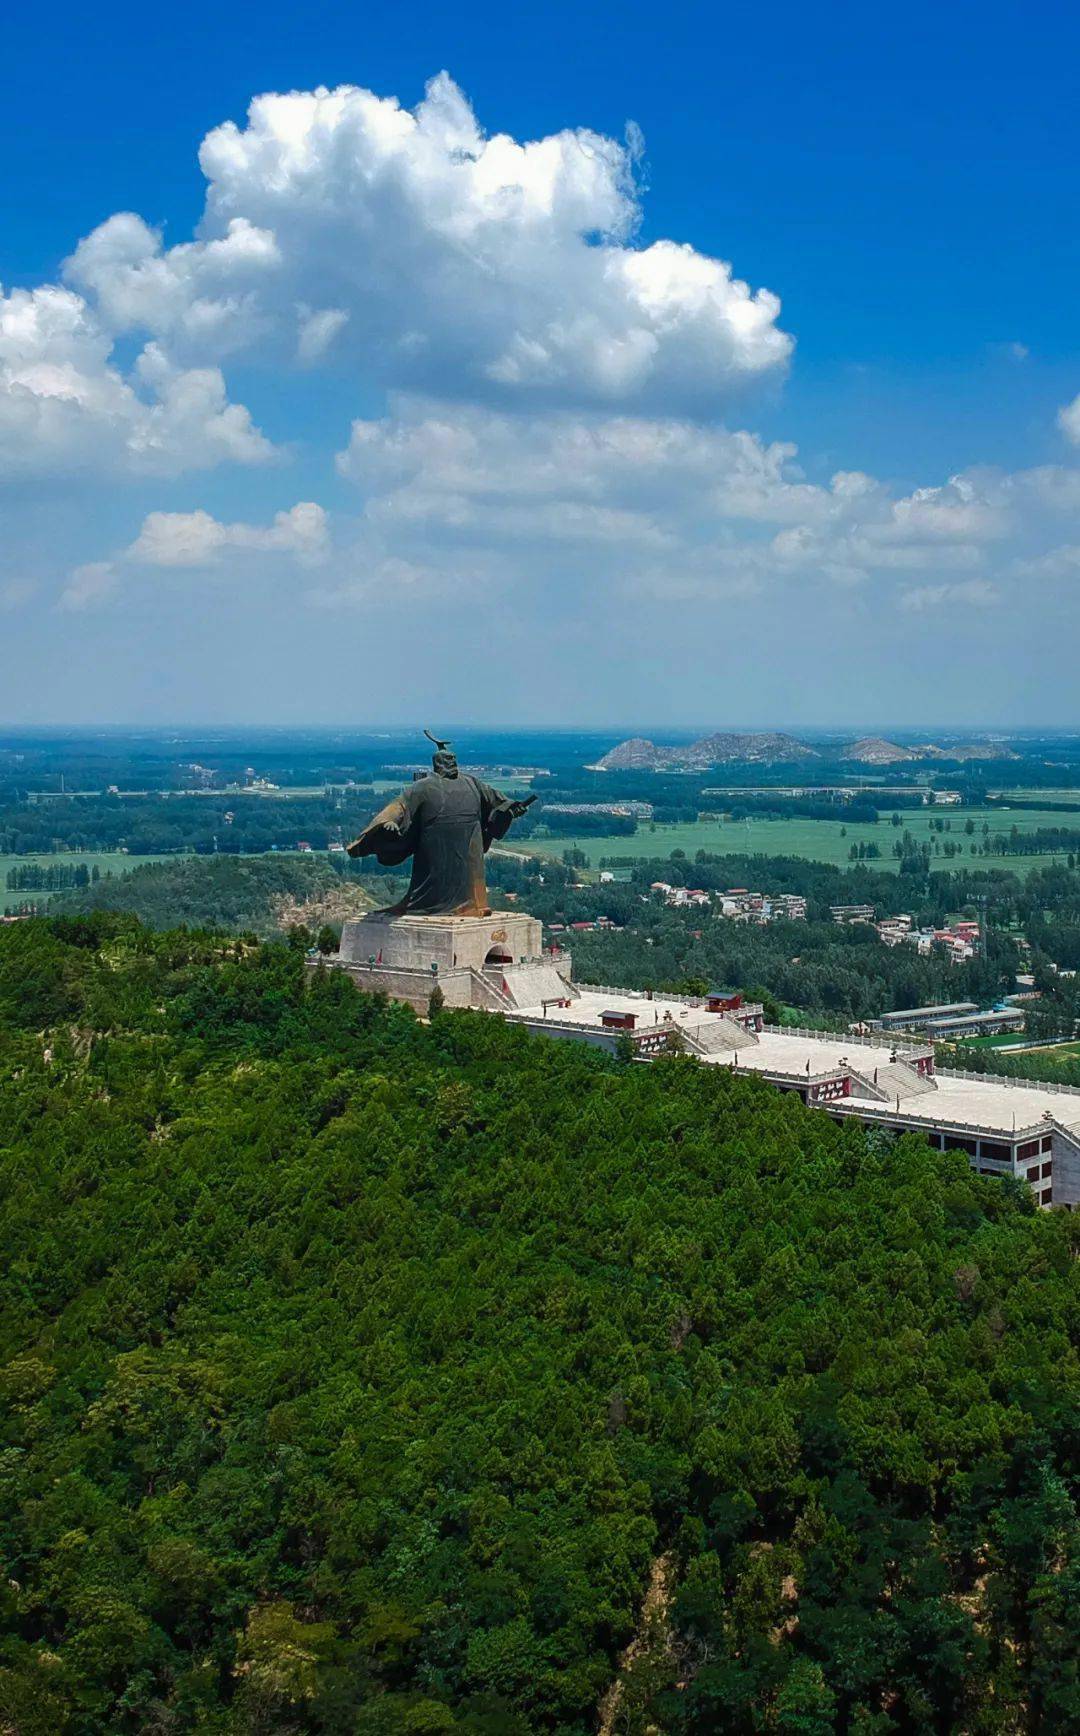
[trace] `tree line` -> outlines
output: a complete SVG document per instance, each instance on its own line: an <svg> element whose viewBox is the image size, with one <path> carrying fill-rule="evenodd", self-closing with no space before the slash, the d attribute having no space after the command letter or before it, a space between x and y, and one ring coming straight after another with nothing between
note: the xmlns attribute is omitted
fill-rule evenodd
<svg viewBox="0 0 1080 1736"><path fill-rule="evenodd" d="M107 909L135 916L150 928L167 929L183 924L196 928L213 927L268 936L281 931L281 909L319 901L331 903L344 888L370 894L370 905L389 905L407 882L399 874L373 872L370 861L353 862L346 858L269 854L261 855L186 856L162 862L140 864L123 874L94 877L91 884L59 897L49 909L74 915Z"/></svg>
<svg viewBox="0 0 1080 1736"><path fill-rule="evenodd" d="M138 796L78 796L31 804L10 804L0 808L0 851L17 854L126 849L133 856L179 852L240 854L294 849L301 840L324 852L332 841L347 841L361 829L374 810L375 797L355 791L340 791L337 795L289 798L272 796L165 794Z"/></svg>
<svg viewBox="0 0 1080 1736"><path fill-rule="evenodd" d="M33 864L11 867L5 876L6 889L10 891L38 891L55 892L82 888L98 883L101 877L99 866L80 863L73 865L60 863L47 865Z"/></svg>

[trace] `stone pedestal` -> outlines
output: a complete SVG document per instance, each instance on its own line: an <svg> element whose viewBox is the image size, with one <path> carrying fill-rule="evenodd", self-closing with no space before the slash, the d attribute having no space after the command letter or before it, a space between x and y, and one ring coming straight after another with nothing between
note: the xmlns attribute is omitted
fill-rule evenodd
<svg viewBox="0 0 1080 1736"><path fill-rule="evenodd" d="M432 965L437 965L439 975L458 969L484 970L503 965L517 965L542 956L542 926L538 920L523 913L499 911L485 917L419 916L392 917L375 915L344 923L339 950L340 961L370 966L374 960L386 968L422 970L433 976Z"/></svg>
<svg viewBox="0 0 1080 1736"><path fill-rule="evenodd" d="M555 1003L573 996L569 957L549 958L542 953L542 924L523 912L499 912L483 917L373 915L344 923L339 952L325 964L346 971L361 989L388 994L424 1013L433 987L437 982L447 1006L505 1012L547 1001Z"/></svg>

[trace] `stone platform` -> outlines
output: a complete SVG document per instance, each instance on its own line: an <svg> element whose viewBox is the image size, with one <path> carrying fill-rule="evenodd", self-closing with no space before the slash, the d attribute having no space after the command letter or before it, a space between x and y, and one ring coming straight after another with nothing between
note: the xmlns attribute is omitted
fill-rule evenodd
<svg viewBox="0 0 1080 1736"><path fill-rule="evenodd" d="M543 953L541 922L522 912L498 911L483 917L373 915L344 923L338 954L327 961L328 967L346 970L359 987L407 1002L419 1012L425 1012L432 987L437 983L448 1006L503 1012L576 994L570 983L570 959L564 954L555 959Z"/></svg>
<svg viewBox="0 0 1080 1736"><path fill-rule="evenodd" d="M386 967L426 970L430 975L435 964L439 974L460 968L481 970L501 965L517 965L542 956L542 927L538 920L523 913L499 911L485 917L373 915L344 923L339 952L340 961L370 965L376 961Z"/></svg>

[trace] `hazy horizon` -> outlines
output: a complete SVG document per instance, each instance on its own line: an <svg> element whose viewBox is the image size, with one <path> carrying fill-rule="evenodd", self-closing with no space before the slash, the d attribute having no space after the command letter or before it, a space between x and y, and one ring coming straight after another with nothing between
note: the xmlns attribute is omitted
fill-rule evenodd
<svg viewBox="0 0 1080 1736"><path fill-rule="evenodd" d="M621 740L639 737L665 743L714 734L786 734L812 741L844 741L878 737L917 743L939 737L957 741L998 739L1014 741L1068 740L1080 733L1080 726L1029 726L1014 728L991 724L964 726L936 724L859 723L849 725L699 721L695 723L546 723L456 722L436 717L438 729L448 735L492 737L587 737L614 736ZM0 724L0 747L12 741L72 737L128 737L166 739L208 737L285 736L297 739L326 736L425 741L422 725L391 721L282 723L271 720L217 722L203 718L149 723L72 721L38 725Z"/></svg>

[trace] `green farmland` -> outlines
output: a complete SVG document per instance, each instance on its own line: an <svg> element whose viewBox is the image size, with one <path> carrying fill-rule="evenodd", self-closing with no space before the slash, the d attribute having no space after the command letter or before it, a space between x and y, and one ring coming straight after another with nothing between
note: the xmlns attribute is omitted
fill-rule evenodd
<svg viewBox="0 0 1080 1736"><path fill-rule="evenodd" d="M62 851L62 852L18 855L0 854L0 913L14 911L27 902L42 902L53 895L46 891L15 891L7 889L7 877L9 870L34 866L44 868L75 868L82 864L92 871L95 866L103 879L108 873L119 876L144 863L173 859L162 855L134 855L120 851L105 851L93 852Z"/></svg>
<svg viewBox="0 0 1080 1736"><path fill-rule="evenodd" d="M1014 1031L976 1037L966 1037L961 1041L947 1045L952 1048L979 1050L991 1049L998 1050L1024 1050L1023 1034ZM1049 1053L1049 1050L1040 1052Z"/></svg>
<svg viewBox="0 0 1080 1736"><path fill-rule="evenodd" d="M868 864L880 870L896 870L898 863L891 850L905 829L919 842L950 840L963 846L963 855L935 857L942 870L967 864L1007 868L1021 875L1065 857L1059 854L1031 857L970 856L970 845L984 843L983 825L989 826L989 836L1010 831L1014 825L1021 834L1070 823L1069 817L1051 807L1027 811L979 808L906 811L901 829L894 828L887 815L876 824L855 824L798 817L777 819L711 820L669 825L642 823L634 836L580 835L529 839L530 851L560 859L565 849L580 848L595 870L603 857L613 861L644 857L665 857L678 848L692 858L699 849L718 854L790 855L847 867L852 845L876 843L882 855ZM932 822L942 819L951 830L939 833ZM970 837L964 829L969 818L976 826Z"/></svg>
<svg viewBox="0 0 1080 1736"><path fill-rule="evenodd" d="M1041 1058L1064 1063L1074 1063L1080 1061L1080 1042L1072 1042L1066 1041L1047 1045L1029 1047L1024 1052L1029 1055L1036 1055Z"/></svg>

